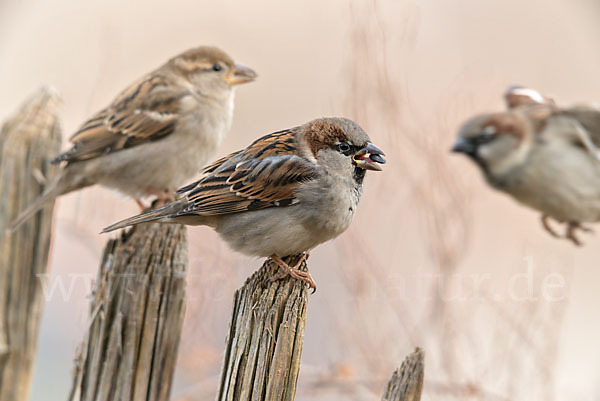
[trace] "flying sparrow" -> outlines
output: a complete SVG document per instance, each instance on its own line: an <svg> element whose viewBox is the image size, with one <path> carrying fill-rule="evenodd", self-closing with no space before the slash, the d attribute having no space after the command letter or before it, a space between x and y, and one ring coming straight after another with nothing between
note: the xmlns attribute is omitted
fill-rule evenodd
<svg viewBox="0 0 600 401"><path fill-rule="evenodd" d="M294 266L288 266L281 257L303 253L342 234L350 225L362 193L362 185L366 170L379 171L385 161L383 152L370 142L369 136L353 121L343 118L320 118L297 127L273 133L260 138L244 149L218 160L203 170L203 178L178 190L183 197L161 208L132 217L105 228L103 233L145 222L178 223L190 225L205 225L214 228L233 249L247 255L272 258L284 271L281 276L288 274L309 283L311 288L317 288L310 275L297 269L304 257Z"/></svg>
<svg viewBox="0 0 600 401"><path fill-rule="evenodd" d="M589 230L581 224L587 222L596 222L600 220L600 162L594 149L600 145L600 109L588 108L559 109L552 105L537 104L530 107L518 107L506 112L480 115L466 122L460 130L457 141L452 150L466 154L479 166L488 183L493 187L510 195L518 201L541 212L543 225L553 236L558 236L548 224L548 217L567 224L566 237L578 245L582 245L576 234L576 229Z"/></svg>
<svg viewBox="0 0 600 401"><path fill-rule="evenodd" d="M234 106L234 86L255 80L256 74L252 69L234 62L226 53L215 47L197 47L179 54L131 85L117 96L110 105L96 114L84 123L71 138L72 147L52 161L64 165L56 177L52 179L42 195L13 222L11 229L16 228L41 208L48 201L63 194L85 187L98 184L117 190L134 198L142 208L141 198L148 195L155 195L161 200L168 198L170 193L190 179L203 167L214 154L231 125Z"/></svg>

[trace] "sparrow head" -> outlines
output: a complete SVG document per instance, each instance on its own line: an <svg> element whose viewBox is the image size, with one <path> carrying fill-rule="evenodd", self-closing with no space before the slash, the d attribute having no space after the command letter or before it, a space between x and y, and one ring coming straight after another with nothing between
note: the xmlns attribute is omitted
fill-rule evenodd
<svg viewBox="0 0 600 401"><path fill-rule="evenodd" d="M542 105L547 105L554 106L555 104L554 100L541 94L541 93L533 89L521 86L515 85L509 87L504 93L504 99L508 109L512 109L523 106Z"/></svg>
<svg viewBox="0 0 600 401"><path fill-rule="evenodd" d="M473 118L465 123L460 129L457 141L451 151L463 153L477 163L488 178L500 177L524 162L528 154L533 138L534 129L532 123L525 114L515 110L507 112L481 115Z"/></svg>
<svg viewBox="0 0 600 401"><path fill-rule="evenodd" d="M221 50L215 47L205 46L190 49L169 60L167 64L188 81L202 94L211 93L215 91L228 91L235 85L241 84L255 80L258 75L251 68L235 62L231 57Z"/></svg>
<svg viewBox="0 0 600 401"><path fill-rule="evenodd" d="M320 165L328 171L343 174L352 174L357 179L363 180L366 170L382 171L380 164L386 164L383 151L373 144L368 136L361 127L351 120L344 118L321 118L312 121L301 127L311 154L317 162Z"/></svg>

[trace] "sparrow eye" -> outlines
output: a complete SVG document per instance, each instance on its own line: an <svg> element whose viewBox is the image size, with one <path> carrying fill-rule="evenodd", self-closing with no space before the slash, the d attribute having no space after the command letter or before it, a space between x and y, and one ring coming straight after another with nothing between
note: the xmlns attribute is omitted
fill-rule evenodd
<svg viewBox="0 0 600 401"><path fill-rule="evenodd" d="M497 131L496 127L492 126L486 126L475 139L478 145L482 145L487 143L490 142L496 138Z"/></svg>
<svg viewBox="0 0 600 401"><path fill-rule="evenodd" d="M216 72L220 71L222 70L222 66L220 64L216 63L212 66L212 70Z"/></svg>
<svg viewBox="0 0 600 401"><path fill-rule="evenodd" d="M484 127L484 128L481 133L482 136L489 137L496 135L497 131L496 127L491 125Z"/></svg>
<svg viewBox="0 0 600 401"><path fill-rule="evenodd" d="M348 156L350 155L351 151L352 150L350 145L349 144L345 142L342 142L338 144L338 150L345 155Z"/></svg>

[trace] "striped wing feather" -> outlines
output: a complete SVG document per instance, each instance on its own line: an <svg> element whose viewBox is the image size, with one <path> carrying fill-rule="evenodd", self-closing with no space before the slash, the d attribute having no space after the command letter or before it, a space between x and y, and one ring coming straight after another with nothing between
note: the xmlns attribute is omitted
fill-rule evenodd
<svg viewBox="0 0 600 401"><path fill-rule="evenodd" d="M187 91L175 85L171 85L165 77L158 75L150 75L134 84L120 94L109 107L101 111L85 122L71 138L72 148L58 156L53 162L66 161L70 163L94 158L106 153L117 151L162 138L174 132L178 116L180 99L188 95Z"/></svg>
<svg viewBox="0 0 600 401"><path fill-rule="evenodd" d="M243 151L237 152L215 162L204 170L205 176L200 180L181 189L180 193L187 193L188 204L183 210L172 216L195 215L217 215L289 205L296 203L295 191L300 183L314 179L318 174L318 168L311 162L297 155L294 131L283 131L268 135L256 141Z"/></svg>

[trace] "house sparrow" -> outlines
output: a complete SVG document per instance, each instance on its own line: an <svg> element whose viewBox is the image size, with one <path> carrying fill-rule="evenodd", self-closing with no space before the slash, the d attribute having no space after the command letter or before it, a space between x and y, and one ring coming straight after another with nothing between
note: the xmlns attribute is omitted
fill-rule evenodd
<svg viewBox="0 0 600 401"><path fill-rule="evenodd" d="M215 162L203 170L203 178L178 190L183 197L161 208L132 217L105 228L103 233L137 224L152 221L211 226L235 250L251 256L270 257L284 270L280 278L287 274L307 282L314 290L315 284L309 274L298 269L304 257L294 266L288 266L281 257L302 253L338 236L349 227L362 193L362 185L366 170L380 171L385 161L383 152L370 142L369 136L353 121L343 118L320 118L297 127L273 133L260 138L243 150L231 154Z"/></svg>
<svg viewBox="0 0 600 401"><path fill-rule="evenodd" d="M85 187L98 184L115 189L134 198L143 209L140 197L155 195L161 200L168 198L170 193L193 177L211 158L231 125L234 105L234 86L255 80L257 74L251 69L235 62L225 53L216 47L198 47L181 53L128 87L116 97L110 105L85 122L71 138L73 147L55 158L54 163L64 162L64 166L58 174L49 184L42 195L13 222L11 229L15 229L36 212L48 201L60 195Z"/></svg>
<svg viewBox="0 0 600 401"><path fill-rule="evenodd" d="M576 234L576 229L589 230L581 224L587 222L596 222L600 220L600 162L593 149L600 145L600 109L561 109L537 104L530 107L519 107L506 112L480 115L466 122L460 130L457 141L452 150L466 154L480 167L488 183L493 187L510 195L520 202L542 212L542 224L553 236L558 236L548 224L548 217L567 224L566 237L578 245L582 245Z"/></svg>

